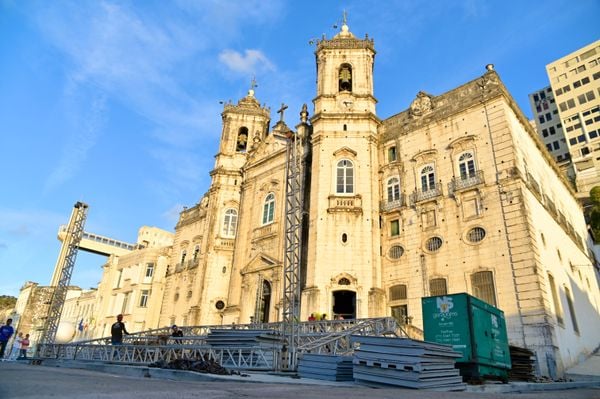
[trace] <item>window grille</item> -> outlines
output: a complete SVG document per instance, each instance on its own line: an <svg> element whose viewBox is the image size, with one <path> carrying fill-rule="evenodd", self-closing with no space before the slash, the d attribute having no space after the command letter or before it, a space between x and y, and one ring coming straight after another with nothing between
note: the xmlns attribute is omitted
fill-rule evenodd
<svg viewBox="0 0 600 399"><path fill-rule="evenodd" d="M472 243L477 243L481 241L485 238L486 234L486 232L483 228L479 227L475 227L468 231L467 236L467 240Z"/></svg>
<svg viewBox="0 0 600 399"><path fill-rule="evenodd" d="M388 253L390 258L394 259L398 259L402 256L404 252L404 248L402 246L396 245L390 248Z"/></svg>
<svg viewBox="0 0 600 399"><path fill-rule="evenodd" d="M430 280L430 296L446 295L447 293L447 286L446 279L444 278L435 278Z"/></svg>
<svg viewBox="0 0 600 399"><path fill-rule="evenodd" d="M407 298L407 286L403 284L399 284L401 285L397 285L390 287L389 292L390 299L391 301L400 300L406 300Z"/></svg>
<svg viewBox="0 0 600 399"><path fill-rule="evenodd" d="M483 271L471 274L471 283L474 296L484 301L493 306L496 306L495 289L493 279L493 273L490 271Z"/></svg>
<svg viewBox="0 0 600 399"><path fill-rule="evenodd" d="M441 247L443 243L442 239L439 237L430 237L426 242L426 250L430 252L437 252Z"/></svg>

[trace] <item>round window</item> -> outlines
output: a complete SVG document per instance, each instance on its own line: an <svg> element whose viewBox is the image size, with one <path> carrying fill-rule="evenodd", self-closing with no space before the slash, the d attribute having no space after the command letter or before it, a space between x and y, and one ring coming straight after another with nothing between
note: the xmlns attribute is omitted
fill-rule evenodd
<svg viewBox="0 0 600 399"><path fill-rule="evenodd" d="M215 306L218 311L219 310L223 310L225 306L225 303L221 300L220 300L215 303Z"/></svg>
<svg viewBox="0 0 600 399"><path fill-rule="evenodd" d="M388 256L393 259L398 259L402 256L404 252L404 248L403 247L399 245L394 245L396 246L393 246L389 249Z"/></svg>
<svg viewBox="0 0 600 399"><path fill-rule="evenodd" d="M348 238L346 233L343 233L341 238L343 243L346 243Z"/></svg>
<svg viewBox="0 0 600 399"><path fill-rule="evenodd" d="M442 239L441 238L436 236L437 237L432 237L427 240L425 246L426 246L426 250L430 252L437 252L441 247L443 243Z"/></svg>
<svg viewBox="0 0 600 399"><path fill-rule="evenodd" d="M473 243L477 243L481 241L485 238L486 234L486 232L483 228L479 227L475 227L468 231L466 237L469 242Z"/></svg>

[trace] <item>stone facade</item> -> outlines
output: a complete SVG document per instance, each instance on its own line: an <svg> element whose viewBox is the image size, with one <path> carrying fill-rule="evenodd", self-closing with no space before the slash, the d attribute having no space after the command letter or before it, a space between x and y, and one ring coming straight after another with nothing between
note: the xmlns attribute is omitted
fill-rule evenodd
<svg viewBox="0 0 600 399"><path fill-rule="evenodd" d="M316 42L317 94L310 123L296 126L310 139L306 164L305 207L301 270L302 290L301 319L313 313L354 318L390 315L418 327L422 327L421 297L466 291L501 308L507 316L510 342L536 351L539 374L555 376L599 345L595 331L600 327L598 283L594 259L588 248L586 225L574 192L491 66L484 75L438 97L420 91L408 109L383 121L377 116L373 85L374 41L368 38L358 40L345 25L337 36ZM223 131L209 190L198 204L181 212L166 280L160 324L220 324L281 321L285 238L286 143L289 130L282 118L269 133L269 110L260 106L252 91L237 104L226 104L223 113Z"/></svg>

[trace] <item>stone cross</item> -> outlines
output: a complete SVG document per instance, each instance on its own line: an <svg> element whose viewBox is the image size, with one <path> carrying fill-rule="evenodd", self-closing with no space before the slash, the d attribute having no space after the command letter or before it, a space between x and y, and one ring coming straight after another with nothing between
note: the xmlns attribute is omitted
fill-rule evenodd
<svg viewBox="0 0 600 399"><path fill-rule="evenodd" d="M283 122L284 115L284 111L289 107L283 103L282 102L281 108L276 112L281 114L280 118L280 122Z"/></svg>

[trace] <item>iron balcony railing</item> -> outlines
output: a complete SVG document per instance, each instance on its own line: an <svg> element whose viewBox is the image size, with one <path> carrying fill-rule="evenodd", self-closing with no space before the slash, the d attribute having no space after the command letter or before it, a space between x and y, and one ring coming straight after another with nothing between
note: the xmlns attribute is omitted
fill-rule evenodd
<svg viewBox="0 0 600 399"><path fill-rule="evenodd" d="M449 185L449 190L451 193L454 192L464 190L484 183L484 175L482 170L473 173L465 176L453 177Z"/></svg>
<svg viewBox="0 0 600 399"><path fill-rule="evenodd" d="M405 206L405 200L404 195L400 195L398 199L390 200L385 200L380 202L380 207L381 211L386 212L401 208L401 207Z"/></svg>
<svg viewBox="0 0 600 399"><path fill-rule="evenodd" d="M431 188L427 190L423 190L419 189L415 190L411 196L411 202L416 203L433 199L442 195L442 191L440 186L436 186Z"/></svg>

